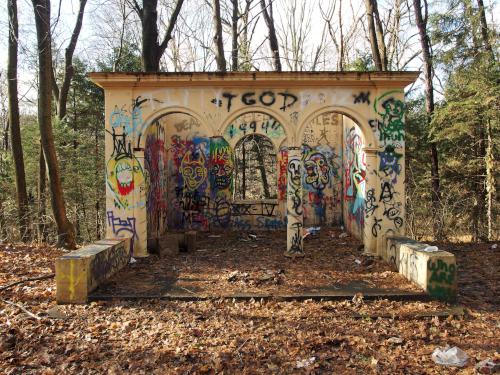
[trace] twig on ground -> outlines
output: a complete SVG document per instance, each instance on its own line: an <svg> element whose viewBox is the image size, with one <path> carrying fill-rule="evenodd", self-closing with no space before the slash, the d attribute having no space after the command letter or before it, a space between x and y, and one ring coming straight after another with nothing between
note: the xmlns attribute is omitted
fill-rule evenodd
<svg viewBox="0 0 500 375"><path fill-rule="evenodd" d="M243 347L249 340L251 338L247 338L237 349L238 354L239 352Z"/></svg>
<svg viewBox="0 0 500 375"><path fill-rule="evenodd" d="M5 285L0 287L0 291L2 291L19 284L25 283L25 282L41 280L53 278L56 275L52 273L53 274L44 275L36 277L24 279L8 284Z"/></svg>
<svg viewBox="0 0 500 375"><path fill-rule="evenodd" d="M23 306L19 304L13 302L0 298L0 301L4 302L4 303L18 307L20 309L31 317L36 319L39 320L42 318L37 315L32 313Z"/></svg>
<svg viewBox="0 0 500 375"><path fill-rule="evenodd" d="M180 286L179 286L180 288L194 295L198 295L196 293L184 287Z"/></svg>

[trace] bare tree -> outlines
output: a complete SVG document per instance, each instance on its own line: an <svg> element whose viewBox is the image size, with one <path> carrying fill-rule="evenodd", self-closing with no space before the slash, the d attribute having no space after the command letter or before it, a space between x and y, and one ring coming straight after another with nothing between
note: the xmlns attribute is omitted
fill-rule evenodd
<svg viewBox="0 0 500 375"><path fill-rule="evenodd" d="M220 4L220 0L213 0L213 8L212 6L213 14L214 39L215 49L215 54L217 66L217 70L221 72L226 72L227 68L226 61L224 53L224 49L222 31L222 24Z"/></svg>
<svg viewBox="0 0 500 375"><path fill-rule="evenodd" d="M269 32L268 34L269 43L272 55L273 66L274 70L279 72L282 71L282 67L280 58L279 47L275 26L274 16L273 11L273 0L269 0L269 4L266 4L266 0L260 0L261 7L263 16Z"/></svg>
<svg viewBox="0 0 500 375"><path fill-rule="evenodd" d="M142 63L144 71L149 72L158 72L160 69L160 61L172 37L172 33L183 4L185 0L177 0L169 20L163 40L159 43L158 16L157 6L159 0L143 0L143 6L141 7L136 0L130 0L133 7L136 11L141 21L142 29Z"/></svg>
<svg viewBox="0 0 500 375"><path fill-rule="evenodd" d="M18 39L19 33L17 9L17 0L8 0L9 31L8 52L8 67L7 71L8 83L8 92L9 110L8 121L10 125L11 141L12 152L14 161L16 180L17 200L19 227L22 240L28 240L30 236L29 211L25 172L23 151L21 138L20 123L17 70L18 60Z"/></svg>
<svg viewBox="0 0 500 375"><path fill-rule="evenodd" d="M44 158L45 158L48 173L52 208L58 231L58 244L67 248L72 249L76 247L74 227L67 218L63 191L60 176L59 166L56 152L52 126L51 111L52 98L51 94L52 78L52 62L51 39L50 16L50 0L32 0L34 10L37 35L37 48L39 60L38 73L39 84L38 95L38 119Z"/></svg>
<svg viewBox="0 0 500 375"><path fill-rule="evenodd" d="M421 45L424 68L425 94L426 104L426 123L429 126L433 116L435 106L434 99L433 70L430 39L427 32L428 10L427 0L423 0L424 6L424 14L422 14L422 5L420 0L413 0L413 5L415 14L416 24L419 32L419 36ZM430 142L431 170L431 195L433 210L433 218L434 234L437 239L441 239L443 235L443 230L440 217L441 205L440 183L438 159L438 151L435 142Z"/></svg>
<svg viewBox="0 0 500 375"><path fill-rule="evenodd" d="M366 15L368 24L368 31L370 42L371 49L372 53L372 58L375 66L375 70L380 71L382 70L382 66L380 52L378 48L377 37L375 26L373 5L372 0L365 0Z"/></svg>
<svg viewBox="0 0 500 375"><path fill-rule="evenodd" d="M75 25L68 45L65 50L64 67L64 74L62 83L59 89L53 70L52 73L52 89L54 97L57 103L57 110L59 119L63 119L66 115L67 109L67 102L71 81L74 74L73 61L73 57L82 26L84 13L87 0L80 0L79 5L79 9Z"/></svg>

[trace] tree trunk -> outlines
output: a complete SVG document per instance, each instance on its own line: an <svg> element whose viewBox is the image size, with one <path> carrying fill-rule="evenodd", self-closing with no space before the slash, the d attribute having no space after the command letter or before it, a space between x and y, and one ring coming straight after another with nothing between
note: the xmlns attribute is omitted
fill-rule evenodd
<svg viewBox="0 0 500 375"><path fill-rule="evenodd" d="M222 31L222 23L220 9L220 0L213 0L213 18L214 34L215 54L217 66L217 70L220 72L227 72L226 61L224 51Z"/></svg>
<svg viewBox="0 0 500 375"><path fill-rule="evenodd" d="M269 5L266 5L266 0L260 0L262 11L263 16L269 32L269 42L272 55L273 59L273 66L275 71L281 72L282 70L279 51L279 46L276 32L274 23L273 8L272 6L273 0L269 0Z"/></svg>
<svg viewBox="0 0 500 375"><path fill-rule="evenodd" d="M37 216L38 224L38 243L46 242L47 238L45 224L46 206L45 202L46 194L46 167L42 144L40 139L39 158L39 164L38 187L37 186L38 194L38 206L37 208L38 212Z"/></svg>
<svg viewBox="0 0 500 375"><path fill-rule="evenodd" d="M493 145L491 131L491 122L488 118L486 128L486 139L487 145L485 158L486 174L486 208L487 230L487 240L492 242L493 238L493 197L495 193L495 181L493 171L494 164L493 149Z"/></svg>
<svg viewBox="0 0 500 375"><path fill-rule="evenodd" d="M141 8L135 0L134 1L134 7L141 20L142 28L142 60L143 70L146 72L158 72L160 69L160 61L166 49L169 42L172 38L172 32L183 4L184 0L177 0L175 7L168 23L166 33L161 43L159 43L159 36L157 22L158 18L157 7L158 0L143 0L143 7Z"/></svg>
<svg viewBox="0 0 500 375"><path fill-rule="evenodd" d="M59 91L58 100L58 115L59 119L63 119L65 117L67 110L67 102L71 81L73 77L74 73L73 63L73 56L82 26L84 12L87 0L80 0L80 5L76 23L68 46L65 51L65 68L63 82Z"/></svg>
<svg viewBox="0 0 500 375"><path fill-rule="evenodd" d="M387 53L382 23L379 16L377 0L371 0L373 7L373 15L375 19L375 24L377 39L378 47L380 55L381 65L382 70L386 71L388 70Z"/></svg>
<svg viewBox="0 0 500 375"><path fill-rule="evenodd" d="M232 58L231 69L233 71L238 71L238 55L239 51L238 40L238 18L239 20L238 11L238 0L232 0L232 15L231 19L232 35L232 45L231 60Z"/></svg>
<svg viewBox="0 0 500 375"><path fill-rule="evenodd" d="M17 0L8 0L9 28L8 57L8 66L7 70L8 84L8 103L9 101L8 121L10 125L12 151L14 162L16 178L17 201L18 211L19 228L22 240L27 241L30 237L30 227L28 198L26 186L23 151L21 137L17 77L18 47L18 28L17 5Z"/></svg>
<svg viewBox="0 0 500 375"><path fill-rule="evenodd" d="M374 14L374 9L372 0L365 0L366 13L368 24L368 29L373 61L374 61L375 69L377 71L383 71L381 57L377 40L377 36L375 27Z"/></svg>
<svg viewBox="0 0 500 375"><path fill-rule="evenodd" d="M433 76L432 59L429 39L426 28L427 24L427 0L424 0L425 13L425 17L422 16L422 6L420 0L413 0L413 3L422 52L424 66L425 88L426 110L426 117L427 127L429 127L431 122L434 111L434 105L433 84L432 80ZM438 159L438 151L435 143L431 142L429 146L431 159L431 179L432 183L431 187L432 191L433 221L434 235L439 241L443 236L443 228L441 216L440 181Z"/></svg>
<svg viewBox="0 0 500 375"><path fill-rule="evenodd" d="M477 2L478 6L479 18L481 26L481 34L483 42L483 45L485 49L490 55L493 60L495 60L495 58L493 50L491 44L489 40L489 34L485 11L483 0L478 0Z"/></svg>
<svg viewBox="0 0 500 375"><path fill-rule="evenodd" d="M157 11L157 0L144 0L143 4L141 22L142 20L142 62L144 71L149 72L159 72L159 64L161 56L159 56L159 49L157 20L158 16Z"/></svg>
<svg viewBox="0 0 500 375"><path fill-rule="evenodd" d="M50 0L32 0L34 8L39 60L39 66L38 115L38 119L44 158L46 162L51 193L51 203L55 220L57 225L58 237L58 245L71 249L76 248L75 235L73 226L67 218L64 197L64 193L62 187L59 168L53 135L51 113L52 95L51 97L52 74L52 60L51 45L50 22Z"/></svg>

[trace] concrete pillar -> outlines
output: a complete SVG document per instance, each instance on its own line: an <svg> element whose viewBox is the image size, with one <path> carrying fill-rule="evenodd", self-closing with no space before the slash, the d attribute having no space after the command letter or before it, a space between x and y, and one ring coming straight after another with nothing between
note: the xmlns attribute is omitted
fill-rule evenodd
<svg viewBox="0 0 500 375"><path fill-rule="evenodd" d="M133 234L134 238L133 256L139 258L146 257L148 256L147 247L147 227L146 186L146 176L144 164L144 150L135 150L134 155L138 166L143 171L142 174L138 173L133 173L134 183L134 188L133 195L134 203L133 210L135 221L135 233Z"/></svg>
<svg viewBox="0 0 500 375"><path fill-rule="evenodd" d="M378 200L380 187L379 178L376 172L378 168L377 148L369 147L365 147L364 149L366 160L365 194L365 216L363 230L363 235L364 253L368 255L377 255L377 238L382 236L382 221L379 214L380 209Z"/></svg>
<svg viewBox="0 0 500 375"><path fill-rule="evenodd" d="M288 154L287 177L287 250L284 256L291 257L304 257L303 244L303 210L302 197L303 193L302 188L302 155L300 147L288 147Z"/></svg>

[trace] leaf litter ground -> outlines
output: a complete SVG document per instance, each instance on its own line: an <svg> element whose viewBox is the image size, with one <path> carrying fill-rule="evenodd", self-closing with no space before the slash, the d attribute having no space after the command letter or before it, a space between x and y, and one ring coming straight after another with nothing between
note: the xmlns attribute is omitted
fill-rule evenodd
<svg viewBox="0 0 500 375"><path fill-rule="evenodd" d="M399 302L383 299L372 301L315 301L291 302L219 299L191 302L157 300L127 301L118 299L76 306L56 306L55 301L55 283L53 279L22 283L0 291L0 298L24 307L40 319L29 316L17 306L0 301L0 374L58 374L62 373L109 374L133 373L226 374L292 373L385 374L473 374L475 363L488 358L499 360L499 256L490 244L462 244L440 243L440 247L456 254L459 265L459 302L465 313L446 317L434 316L453 307L439 302ZM199 288L221 294L243 289L252 292L275 292L276 288L301 288L305 285L320 289L327 282L347 282L357 276L377 283L381 289L401 280L394 275L379 277L391 267L377 260L371 264L362 258L354 239L337 239L327 246L321 239L306 239L306 253L319 255L323 252L335 260L307 258L290 262L282 257L282 241L275 235L258 234L258 241L241 242L238 236L211 238L207 252L220 256L204 259L204 251L146 260L129 266L121 275L126 275L132 270L153 267L157 273L176 265L178 278L199 278ZM63 251L51 247L4 244L0 246L0 287L19 280L54 273L54 261ZM457 345L470 356L469 365L460 369L436 365L430 358L434 348ZM285 270L277 286L272 279L260 280L267 271ZM228 281L229 273L235 271L249 276ZM236 250L242 258L238 264L227 255Z"/></svg>

